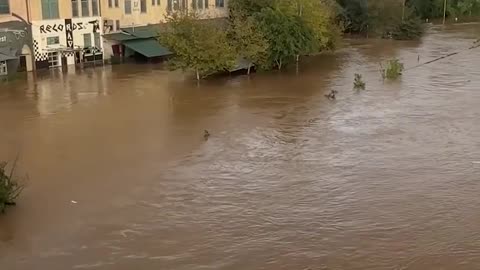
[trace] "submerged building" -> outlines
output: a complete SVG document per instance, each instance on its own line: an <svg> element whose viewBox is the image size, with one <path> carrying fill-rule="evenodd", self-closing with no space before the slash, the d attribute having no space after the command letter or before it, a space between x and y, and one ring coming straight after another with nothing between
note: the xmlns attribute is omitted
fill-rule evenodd
<svg viewBox="0 0 480 270"><path fill-rule="evenodd" d="M112 58L127 58L132 56L150 59L170 55L169 51L158 44L159 29L166 20L168 15L180 10L194 10L201 19L210 19L228 16L227 0L0 0L0 76L6 76L21 71L30 71L34 70L82 65Z"/></svg>
<svg viewBox="0 0 480 270"><path fill-rule="evenodd" d="M30 71L34 69L31 36L31 29L29 21L29 12L25 1L9 0L0 0L0 77L12 75L19 71Z"/></svg>
<svg viewBox="0 0 480 270"><path fill-rule="evenodd" d="M195 11L203 19L210 19L228 16L227 0L101 0L102 8L102 16L104 23L105 55L106 59L135 57L146 58L156 58L171 54L167 49L158 44L157 39L160 34L159 30L165 22L168 15L180 10Z"/></svg>

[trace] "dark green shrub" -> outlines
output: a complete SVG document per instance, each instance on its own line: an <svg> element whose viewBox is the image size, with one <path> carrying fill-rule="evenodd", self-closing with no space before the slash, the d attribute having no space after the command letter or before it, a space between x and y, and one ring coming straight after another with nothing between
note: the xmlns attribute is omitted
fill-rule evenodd
<svg viewBox="0 0 480 270"><path fill-rule="evenodd" d="M15 180L13 174L16 166L15 163L9 173L6 172L6 167L7 163L3 161L0 165L0 213L4 213L7 206L11 206L16 204L15 201L22 191L24 186L20 184Z"/></svg>
<svg viewBox="0 0 480 270"><path fill-rule="evenodd" d="M365 83L362 79L362 75L356 73L354 76L354 89L357 90L361 90L365 89L366 84Z"/></svg>

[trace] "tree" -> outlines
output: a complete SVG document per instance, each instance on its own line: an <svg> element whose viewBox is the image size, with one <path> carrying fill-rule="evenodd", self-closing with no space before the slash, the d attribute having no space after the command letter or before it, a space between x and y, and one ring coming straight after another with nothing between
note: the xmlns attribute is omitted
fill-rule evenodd
<svg viewBox="0 0 480 270"><path fill-rule="evenodd" d="M309 53L313 51L315 46L314 33L299 16L294 16L286 14L281 9L264 8L261 12L256 14L256 19L260 27L269 43L269 64L279 69L285 64L292 60L297 56Z"/></svg>
<svg viewBox="0 0 480 270"><path fill-rule="evenodd" d="M238 12L231 16L229 33L230 41L236 52L237 56L249 62L248 70L247 73L250 74L251 65L253 64L257 66L265 66L268 56L269 44L262 31L256 26L256 20L252 17L248 17Z"/></svg>
<svg viewBox="0 0 480 270"><path fill-rule="evenodd" d="M184 71L191 71L195 72L197 80L218 72L228 70L234 66L236 58L234 50L229 44L226 32L211 21L207 20L199 20L195 14L175 13L167 19L167 29L160 38L159 42L172 51L174 55L169 62L171 69L180 69Z"/></svg>
<svg viewBox="0 0 480 270"><path fill-rule="evenodd" d="M315 40L316 51L326 50L334 48L340 36L341 30L335 20L336 16L336 11L337 5L333 2L329 0L320 1L318 0L281 0L280 5L283 11L291 15L300 17L307 27L309 27L314 35L313 39Z"/></svg>
<svg viewBox="0 0 480 270"><path fill-rule="evenodd" d="M273 8L275 1L276 0L230 0L229 3L230 10L235 12L239 12L248 15L252 15L259 12L264 8Z"/></svg>

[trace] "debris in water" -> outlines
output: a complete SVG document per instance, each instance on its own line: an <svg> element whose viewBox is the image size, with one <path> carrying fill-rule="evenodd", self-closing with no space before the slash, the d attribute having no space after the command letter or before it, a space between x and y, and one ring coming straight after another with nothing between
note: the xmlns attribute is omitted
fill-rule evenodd
<svg viewBox="0 0 480 270"><path fill-rule="evenodd" d="M76 204L79 202L72 200L71 199L71 203Z"/></svg>
<svg viewBox="0 0 480 270"><path fill-rule="evenodd" d="M207 140L208 140L208 139L210 136L210 134L208 130L204 130L204 139Z"/></svg>
<svg viewBox="0 0 480 270"><path fill-rule="evenodd" d="M324 96L330 100L335 100L336 98L336 94L339 92L336 90L331 90L329 94L328 94Z"/></svg>

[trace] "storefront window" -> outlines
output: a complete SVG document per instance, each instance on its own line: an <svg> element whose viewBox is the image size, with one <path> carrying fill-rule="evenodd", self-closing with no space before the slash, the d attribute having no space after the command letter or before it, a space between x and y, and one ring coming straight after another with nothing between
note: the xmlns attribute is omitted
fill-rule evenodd
<svg viewBox="0 0 480 270"><path fill-rule="evenodd" d="M56 37L47 37L47 45L56 45L60 43L59 38L59 36L54 36Z"/></svg>
<svg viewBox="0 0 480 270"><path fill-rule="evenodd" d="M84 39L84 47L87 48L91 47L92 45L91 34L89 33L87 33L83 35Z"/></svg>
<svg viewBox="0 0 480 270"><path fill-rule="evenodd" d="M100 33L96 32L95 34L94 32L94 41L95 47L99 50L101 50L101 42Z"/></svg>
<svg viewBox="0 0 480 270"><path fill-rule="evenodd" d="M48 55L49 67L52 68L60 66L60 62L59 53L57 52L50 52L52 53L48 53Z"/></svg>
<svg viewBox="0 0 480 270"><path fill-rule="evenodd" d="M6 61L0 61L0 75L6 75L8 74L7 65Z"/></svg>

